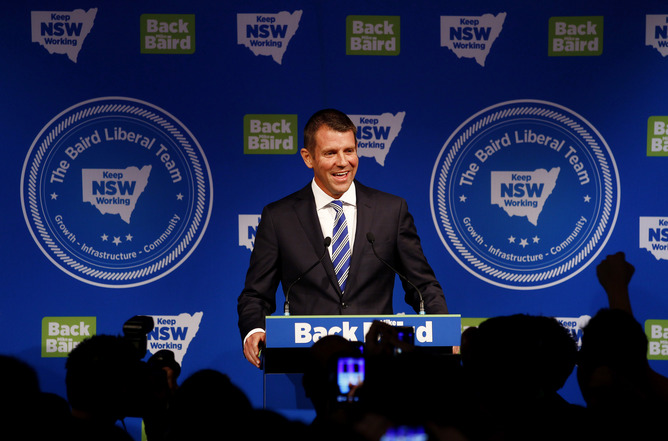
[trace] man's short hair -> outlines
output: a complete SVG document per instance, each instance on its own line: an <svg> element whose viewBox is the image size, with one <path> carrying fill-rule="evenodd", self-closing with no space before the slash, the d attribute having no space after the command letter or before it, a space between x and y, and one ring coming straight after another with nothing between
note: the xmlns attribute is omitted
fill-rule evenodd
<svg viewBox="0 0 668 441"><path fill-rule="evenodd" d="M312 153L315 148L315 134L323 125L335 131L344 133L352 130L354 138L357 144L356 134L357 128L346 114L336 109L323 109L312 115L306 124L304 131L304 145L307 150Z"/></svg>

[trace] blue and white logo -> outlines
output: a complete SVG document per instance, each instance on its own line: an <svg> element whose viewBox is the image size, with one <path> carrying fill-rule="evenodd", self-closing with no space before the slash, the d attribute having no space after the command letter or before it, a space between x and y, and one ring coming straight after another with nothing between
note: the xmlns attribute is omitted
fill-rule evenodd
<svg viewBox="0 0 668 441"><path fill-rule="evenodd" d="M440 237L450 254L466 269L480 279L500 287L522 290L545 288L563 282L580 272L592 262L605 245L616 223L620 199L620 183L615 161L605 140L592 125L578 114L557 104L534 100L518 100L496 104L475 114L454 131L443 147L434 166L430 187L432 216Z"/></svg>
<svg viewBox="0 0 668 441"><path fill-rule="evenodd" d="M48 123L36 137L25 160L22 174L21 195L24 215L32 236L45 255L59 268L76 279L97 286L116 288L139 286L156 280L171 272L188 258L200 241L207 227L212 207L212 183L208 163L198 142L183 124L167 112L149 103L126 97L104 97L79 103L64 111Z"/></svg>

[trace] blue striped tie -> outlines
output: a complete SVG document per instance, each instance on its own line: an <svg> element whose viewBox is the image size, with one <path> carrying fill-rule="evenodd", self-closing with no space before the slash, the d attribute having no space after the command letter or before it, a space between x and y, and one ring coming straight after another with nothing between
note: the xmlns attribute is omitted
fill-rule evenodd
<svg viewBox="0 0 668 441"><path fill-rule="evenodd" d="M334 200L329 205L333 207L336 211L335 223L333 231L332 260L339 285L341 289L344 293L349 271L351 252L346 218L343 211L343 203L339 200Z"/></svg>

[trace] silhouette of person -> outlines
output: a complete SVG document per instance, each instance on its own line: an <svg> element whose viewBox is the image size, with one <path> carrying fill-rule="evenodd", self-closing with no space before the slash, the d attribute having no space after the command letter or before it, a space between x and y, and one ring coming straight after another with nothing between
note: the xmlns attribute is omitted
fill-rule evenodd
<svg viewBox="0 0 668 441"><path fill-rule="evenodd" d="M19 434L16 438L27 439L49 439L58 440L66 438L70 415L70 410L66 400L58 395L41 391L37 373L33 367L19 358L8 355L0 355L0 378L3 378L3 384L0 403L0 424L3 428L3 435Z"/></svg>
<svg viewBox="0 0 668 441"><path fill-rule="evenodd" d="M72 439L123 440L133 440L126 431L114 424L132 413L140 385L138 381L145 366L138 357L136 349L129 341L119 336L107 335L96 335L82 341L70 353L66 362L66 375L65 380L68 400L72 409L73 421L71 432Z"/></svg>
<svg viewBox="0 0 668 441"><path fill-rule="evenodd" d="M474 439L557 439L578 437L586 420L584 408L568 403L558 393L573 370L576 362L577 346L570 334L556 319L549 317L516 314L487 319L478 326L469 328L463 333L461 351L462 365L469 393L467 397L466 406L470 411L464 425L463 433Z"/></svg>
<svg viewBox="0 0 668 441"><path fill-rule="evenodd" d="M592 420L592 425L597 428L597 436L613 439L648 439L656 436L657 422L663 418L668 410L668 380L651 368L647 359L648 339L641 324L633 316L629 293L629 285L636 269L626 260L624 253L618 252L605 258L597 267L597 276L608 297L608 307L600 309L583 329L582 346L579 352L577 374L578 383Z"/></svg>
<svg viewBox="0 0 668 441"><path fill-rule="evenodd" d="M173 441L191 439L243 439L242 435L246 429L246 424L251 424L249 418L252 408L251 404L246 395L235 385L231 382L228 376L214 369L202 369L197 371L184 380L175 392L168 412L170 424L167 433L167 439Z"/></svg>
<svg viewBox="0 0 668 441"><path fill-rule="evenodd" d="M344 357L362 357L359 343L349 341L338 335L329 335L319 339L310 348L302 380L305 393L312 403L317 415L308 428L319 438L330 439L355 439L356 435L351 427L359 417L359 403L352 399L358 390L352 389L347 397L341 397L340 389L337 380L337 359Z"/></svg>

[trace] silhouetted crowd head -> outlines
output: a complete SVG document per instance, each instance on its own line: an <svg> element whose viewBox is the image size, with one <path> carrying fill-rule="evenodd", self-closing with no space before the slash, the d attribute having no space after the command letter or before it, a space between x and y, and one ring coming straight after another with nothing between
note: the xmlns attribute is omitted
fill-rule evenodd
<svg viewBox="0 0 668 441"><path fill-rule="evenodd" d="M310 347L304 368L303 387L317 414L310 425L289 419L271 410L254 408L246 395L221 371L201 368L179 383L180 367L170 352L160 351L143 363L132 338L99 334L81 342L68 356L65 376L67 400L41 391L35 369L13 356L0 356L0 374L5 380L0 416L5 427L25 427L20 439L132 441L132 437L116 423L129 415L143 418L147 441L218 440L266 440L270 439L372 441L423 441L598 440L659 439L668 437L660 427L668 411L668 379L652 370L647 359L648 340L642 327L631 313L627 287L635 270L620 253L607 257L596 270L611 307L599 310L584 328L580 350L570 333L554 318L524 314L494 317L462 332L461 354L415 347L403 329L374 321L363 345L334 335L321 338ZM558 394L577 365L577 380L586 406L569 403Z"/></svg>

